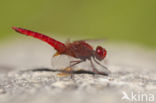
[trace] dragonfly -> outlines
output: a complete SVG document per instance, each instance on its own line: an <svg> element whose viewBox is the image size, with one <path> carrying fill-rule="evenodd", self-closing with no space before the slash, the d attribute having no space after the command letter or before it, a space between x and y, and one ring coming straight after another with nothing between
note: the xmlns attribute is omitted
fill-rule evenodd
<svg viewBox="0 0 156 103"><path fill-rule="evenodd" d="M97 46L95 50L94 50L92 46L84 40L78 40L71 42L69 41L65 43L59 42L61 41L55 40L55 39L40 33L32 31L27 29L16 27L12 27L15 31L21 34L28 35L26 36L31 36L35 38L39 39L47 43L51 46L56 50L56 52L53 56L53 58L55 58L60 55L61 55L74 58L77 60L71 60L68 66L64 68L64 70L71 73L73 71L73 67L76 65L77 65L86 61L90 61L89 62L91 68L91 71L95 74L109 75L111 72L107 67L100 63L100 61L104 60L107 54L107 53L106 49L100 46ZM96 68L95 63L104 69L104 71L100 71ZM65 63L65 61L67 60L63 59ZM55 61L55 59L52 60Z"/></svg>

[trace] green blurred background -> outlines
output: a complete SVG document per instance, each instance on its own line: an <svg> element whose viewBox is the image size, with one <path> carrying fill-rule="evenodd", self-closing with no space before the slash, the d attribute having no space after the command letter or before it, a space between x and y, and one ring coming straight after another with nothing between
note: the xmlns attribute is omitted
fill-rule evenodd
<svg viewBox="0 0 156 103"><path fill-rule="evenodd" d="M9 28L13 26L21 27L36 31L43 33L55 33L55 35L64 36L62 37L78 38L82 39L86 38L90 39L91 38L109 38L107 40L120 42L123 41L144 45L148 47L156 48L156 0L0 0L0 42L7 40L7 38L13 38L18 35Z"/></svg>

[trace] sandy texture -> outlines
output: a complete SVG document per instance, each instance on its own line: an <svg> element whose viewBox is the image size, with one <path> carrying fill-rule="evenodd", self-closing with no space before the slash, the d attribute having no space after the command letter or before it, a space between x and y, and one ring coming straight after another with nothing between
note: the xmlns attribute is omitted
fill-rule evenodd
<svg viewBox="0 0 156 103"><path fill-rule="evenodd" d="M146 93L149 98L149 94L156 96L156 53L153 51L141 48L142 47L135 47L128 45L115 45L109 44L105 45L108 51L108 56L107 56L105 64L112 72L109 76L98 75L94 75L86 73L80 74L74 74L74 76L71 80L70 76L62 77L57 76L58 72L48 71L54 68L51 65L51 58L54 52L54 50L47 45L36 41L34 42L22 42L14 43L1 47L0 56L0 103L62 103L84 103L128 103L131 101L125 100L121 100L124 91L129 97L132 92L139 94ZM147 102L145 100L140 102L142 103ZM133 101L138 102L139 101Z"/></svg>

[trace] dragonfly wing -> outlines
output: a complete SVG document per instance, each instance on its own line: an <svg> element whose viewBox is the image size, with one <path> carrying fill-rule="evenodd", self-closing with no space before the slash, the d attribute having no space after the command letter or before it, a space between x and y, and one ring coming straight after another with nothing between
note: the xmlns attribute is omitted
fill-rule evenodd
<svg viewBox="0 0 156 103"><path fill-rule="evenodd" d="M60 55L52 57L51 62L52 68L54 69L61 70L62 68L62 70L67 67L68 67L71 59L69 56L63 55Z"/></svg>
<svg viewBox="0 0 156 103"><path fill-rule="evenodd" d="M84 41L90 44L97 44L106 42L108 40L105 38L101 38L103 39L85 39L81 41Z"/></svg>
<svg viewBox="0 0 156 103"><path fill-rule="evenodd" d="M57 55L59 56L52 57L51 62L52 68L56 70L62 70L70 66L70 62L72 62L71 64L77 63L74 61L80 61L80 59L75 58L65 55ZM89 60L85 60L87 61L84 61L72 67L71 67L73 71L77 71L81 70L86 71L93 72L93 69ZM99 65L93 60L93 63L97 70L100 72L108 73L108 70ZM99 62L103 65L104 65L106 64L102 62L104 61Z"/></svg>
<svg viewBox="0 0 156 103"><path fill-rule="evenodd" d="M59 56L52 57L51 61L52 69L58 70L62 70L70 66L70 61L71 63L72 64L77 63L74 61L81 61L81 59L74 58L70 56L64 55L57 55ZM73 71L83 70L88 71L92 71L90 64L91 63L87 60L85 61L84 61L72 67L73 69Z"/></svg>

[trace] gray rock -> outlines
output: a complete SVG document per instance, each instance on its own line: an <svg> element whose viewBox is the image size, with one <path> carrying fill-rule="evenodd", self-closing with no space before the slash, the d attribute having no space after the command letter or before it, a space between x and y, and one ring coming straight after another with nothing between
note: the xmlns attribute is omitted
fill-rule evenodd
<svg viewBox="0 0 156 103"><path fill-rule="evenodd" d="M78 74L74 74L72 79L70 76L63 76L61 77L56 74L60 72L54 72L46 70L44 68L50 69L54 69L50 65L51 56L54 52L53 49L50 49L43 44L38 44L30 42L21 44L20 41L20 45L15 43L11 46L5 47L1 47L0 56L0 99L0 103L57 103L84 103L129 103L129 100L121 100L125 92L130 98L132 93L137 95L136 101L134 100L133 102L138 102L145 103L149 102L151 94L156 96L156 75L155 77L156 71L156 52L148 50L130 46L127 49L127 46L118 46L106 45L108 52L107 61L105 62L107 66L112 72L109 76L99 75L94 75L86 73ZM144 94L148 95L142 99L144 99L142 102L138 97ZM36 70L36 68L40 68L42 70ZM152 102L156 102L156 100Z"/></svg>

